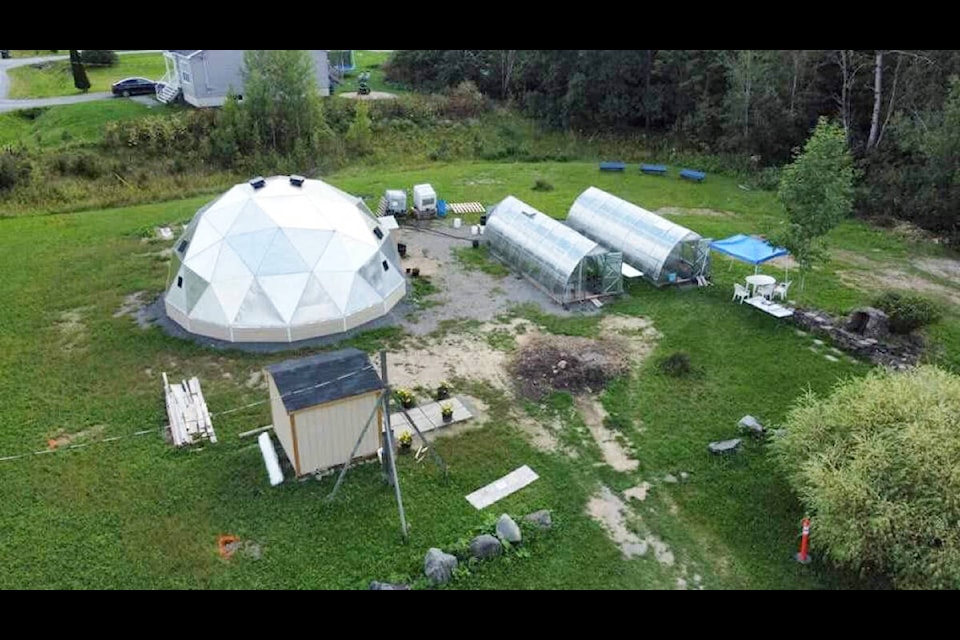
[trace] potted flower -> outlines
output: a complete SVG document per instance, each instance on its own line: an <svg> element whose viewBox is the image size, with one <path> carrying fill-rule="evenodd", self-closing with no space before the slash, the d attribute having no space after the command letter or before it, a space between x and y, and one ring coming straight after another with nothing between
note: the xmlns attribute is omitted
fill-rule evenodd
<svg viewBox="0 0 960 640"><path fill-rule="evenodd" d="M441 411L441 415L443 422L448 422L452 421L453 417L453 406L450 402L446 402L440 405Z"/></svg>
<svg viewBox="0 0 960 640"><path fill-rule="evenodd" d="M408 430L404 430L399 434L398 439L398 444L401 450L401 451L405 452L409 451L412 445L413 440L412 433Z"/></svg>
<svg viewBox="0 0 960 640"><path fill-rule="evenodd" d="M403 408L407 409L412 408L415 404L415 396L411 390L404 388L398 388L395 393L396 398Z"/></svg>
<svg viewBox="0 0 960 640"><path fill-rule="evenodd" d="M438 401L448 399L450 396L452 390L452 386L446 381L442 381L437 388L436 394L436 398Z"/></svg>

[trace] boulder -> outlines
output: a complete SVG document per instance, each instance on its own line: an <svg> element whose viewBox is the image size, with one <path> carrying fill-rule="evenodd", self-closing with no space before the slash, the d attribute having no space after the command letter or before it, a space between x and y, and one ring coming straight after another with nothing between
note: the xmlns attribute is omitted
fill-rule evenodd
<svg viewBox="0 0 960 640"><path fill-rule="evenodd" d="M733 453L737 451L742 443L740 438L708 443L708 449L711 453L720 455L721 454Z"/></svg>
<svg viewBox="0 0 960 640"><path fill-rule="evenodd" d="M756 435L763 435L767 429L754 417L750 415L745 415L738 423L741 430L748 431Z"/></svg>
<svg viewBox="0 0 960 640"><path fill-rule="evenodd" d="M504 541L513 544L519 544L522 539L521 530L515 521L507 514L502 514L496 524L496 533L499 538Z"/></svg>
<svg viewBox="0 0 960 640"><path fill-rule="evenodd" d="M424 573L433 585L439 585L446 584L451 578L454 570L458 566L458 562L455 556L448 554L437 548L430 548L427 553L424 562Z"/></svg>
<svg viewBox="0 0 960 640"><path fill-rule="evenodd" d="M469 546L470 554L474 557L483 560L495 558L501 555L503 549L500 541L494 536L487 534L482 534L473 539Z"/></svg>
<svg viewBox="0 0 960 640"><path fill-rule="evenodd" d="M672 474L668 474L663 477L663 482L670 484L676 484L678 481L677 477Z"/></svg>
<svg viewBox="0 0 960 640"><path fill-rule="evenodd" d="M550 529L552 526L552 518L549 510L544 509L525 515L524 520L533 524L540 529Z"/></svg>
<svg viewBox="0 0 960 640"><path fill-rule="evenodd" d="M372 581L369 586L369 590L411 590L410 586L406 584L396 584L380 582L376 581Z"/></svg>

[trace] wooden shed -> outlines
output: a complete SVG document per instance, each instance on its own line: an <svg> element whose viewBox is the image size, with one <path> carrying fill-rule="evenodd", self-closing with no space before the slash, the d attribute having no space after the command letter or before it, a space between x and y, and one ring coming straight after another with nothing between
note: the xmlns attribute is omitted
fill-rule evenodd
<svg viewBox="0 0 960 640"><path fill-rule="evenodd" d="M298 477L345 463L372 413L376 412L355 456L361 458L375 455L379 447L382 428L382 405L378 405L384 385L365 353L357 349L345 349L300 359L290 360L266 367L274 430Z"/></svg>

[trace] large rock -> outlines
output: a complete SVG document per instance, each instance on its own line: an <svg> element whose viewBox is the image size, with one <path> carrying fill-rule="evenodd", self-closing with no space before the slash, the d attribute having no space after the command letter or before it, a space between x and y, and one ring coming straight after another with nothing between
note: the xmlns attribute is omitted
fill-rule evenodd
<svg viewBox="0 0 960 640"><path fill-rule="evenodd" d="M522 539L521 530L515 521L507 514L502 514L496 524L496 534L500 539L513 544L519 544Z"/></svg>
<svg viewBox="0 0 960 640"><path fill-rule="evenodd" d="M878 309L871 307L863 307L854 310L850 314L846 326L846 330L866 338L874 338L876 339L884 337L889 333L889 321L886 313Z"/></svg>
<svg viewBox="0 0 960 640"><path fill-rule="evenodd" d="M427 553L424 562L424 572L427 578L435 585L439 585L446 584L451 578L458 564L457 558L450 554L445 553L441 550L437 548L430 548Z"/></svg>
<svg viewBox="0 0 960 640"><path fill-rule="evenodd" d="M708 443L708 450L714 454L725 454L737 452L741 444L741 438L727 440Z"/></svg>
<svg viewBox="0 0 960 640"><path fill-rule="evenodd" d="M469 546L470 554L474 557L483 560L495 558L501 555L503 549L500 541L494 536L487 534L482 534L473 539Z"/></svg>
<svg viewBox="0 0 960 640"><path fill-rule="evenodd" d="M540 529L550 529L552 526L552 518L549 510L544 509L525 515L524 520L533 524Z"/></svg>
<svg viewBox="0 0 960 640"><path fill-rule="evenodd" d="M369 590L411 590L410 586L406 584L396 584L380 582L376 581L372 581L370 584Z"/></svg>
<svg viewBox="0 0 960 640"><path fill-rule="evenodd" d="M738 423L741 430L748 431L756 435L763 435L767 429L754 417L750 415L745 415Z"/></svg>

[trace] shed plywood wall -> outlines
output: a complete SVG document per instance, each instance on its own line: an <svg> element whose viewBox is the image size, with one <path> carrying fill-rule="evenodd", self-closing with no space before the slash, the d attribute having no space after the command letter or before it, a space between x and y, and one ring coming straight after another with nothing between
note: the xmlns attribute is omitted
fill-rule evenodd
<svg viewBox="0 0 960 640"><path fill-rule="evenodd" d="M300 461L299 475L311 473L342 464L346 461L371 413L378 402L380 392L373 392L314 407L294 413L297 448ZM375 454L380 445L378 416L375 415L357 451L357 457L367 457Z"/></svg>
<svg viewBox="0 0 960 640"><path fill-rule="evenodd" d="M275 383L269 372L265 372L268 384L271 408L271 415L275 432L288 458L293 466L296 467L290 418L286 411Z"/></svg>

